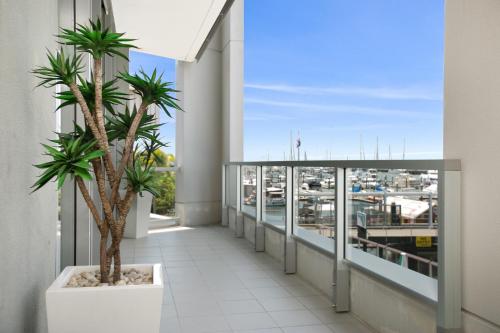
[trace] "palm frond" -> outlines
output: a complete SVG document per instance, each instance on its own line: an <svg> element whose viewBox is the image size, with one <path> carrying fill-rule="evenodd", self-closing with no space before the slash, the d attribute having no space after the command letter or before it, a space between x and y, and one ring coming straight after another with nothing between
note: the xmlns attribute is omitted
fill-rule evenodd
<svg viewBox="0 0 500 333"><path fill-rule="evenodd" d="M85 180L91 180L92 178L90 171L91 166L90 161L94 159L99 158L104 155L103 151L95 149L96 140L86 141L84 135L59 134L58 139L52 141L57 146L42 145L45 149L45 155L49 157L51 161L34 165L43 171L39 178L32 187L34 192L41 188L54 178L57 182L57 189L61 188L69 174L71 177L78 176Z"/></svg>
<svg viewBox="0 0 500 333"><path fill-rule="evenodd" d="M58 84L63 84L68 85L76 81L76 76L84 70L81 64L81 55L72 55L68 57L65 54L63 48L55 54L47 50L47 57L49 61L49 65L36 67L32 72L35 76L41 80L37 86L53 87Z"/></svg>
<svg viewBox="0 0 500 333"><path fill-rule="evenodd" d="M162 81L163 73L157 77L156 68L150 76L141 69L138 74L131 74L124 72L120 73L119 77L133 87L135 93L141 96L142 100L149 105L152 104L159 106L169 117L172 117L169 109L178 110L183 111L177 103L178 99L171 94L178 92L178 91L172 88L173 83L164 81Z"/></svg>
<svg viewBox="0 0 500 333"><path fill-rule="evenodd" d="M159 195L159 190L155 181L155 173L153 167L142 167L140 162L135 162L133 166L125 169L127 176L127 180L129 185L135 193L139 193L142 197L142 192L146 191L150 193L155 197Z"/></svg>
<svg viewBox="0 0 500 333"><path fill-rule="evenodd" d="M60 38L60 43L62 44L75 46L78 51L90 53L95 58L102 58L105 54L111 56L117 55L128 60L128 57L122 51L123 49L136 48L132 43L135 39L124 38L124 33L119 33L111 32L108 28L104 28L99 18L95 23L91 19L88 25L79 24L75 30L62 28L61 33L56 36Z"/></svg>
<svg viewBox="0 0 500 333"><path fill-rule="evenodd" d="M106 117L108 121L106 128L109 140L112 141L116 139L125 140L127 136L132 123L138 112L135 104L131 113L127 105L124 112L115 115ZM154 139L154 133L159 129L162 124L157 124L156 121L155 116L144 113L141 119L135 135L135 141L139 139L145 139L149 140Z"/></svg>
<svg viewBox="0 0 500 333"><path fill-rule="evenodd" d="M113 106L118 105L122 105L124 101L128 100L128 95L122 92L115 86L116 80L112 80L104 83L102 86L102 102L104 107L113 114L115 114ZM80 83L79 88L91 112L95 109L95 83L92 81L87 81L80 78ZM63 108L67 106L77 104L78 102L76 98L71 91L63 91L56 94L56 98L63 101L57 109Z"/></svg>

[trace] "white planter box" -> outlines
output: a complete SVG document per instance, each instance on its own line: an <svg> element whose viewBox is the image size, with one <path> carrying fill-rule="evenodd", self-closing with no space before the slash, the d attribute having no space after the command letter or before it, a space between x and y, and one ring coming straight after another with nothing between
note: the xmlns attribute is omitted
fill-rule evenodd
<svg viewBox="0 0 500 333"><path fill-rule="evenodd" d="M150 222L150 214L153 197L149 192L143 192L143 197L137 194L136 198L133 202L127 217L124 233L124 238L130 238L135 239L145 237L148 235L149 226Z"/></svg>
<svg viewBox="0 0 500 333"><path fill-rule="evenodd" d="M110 286L96 287L70 288L64 287L74 274L98 269L100 266L67 266L46 292L46 302L49 333L138 333L158 333L160 328L161 312L163 297L163 290L162 269L160 264L141 264L139 265L122 265L122 269L131 268L146 272L153 272L153 283L146 285Z"/></svg>

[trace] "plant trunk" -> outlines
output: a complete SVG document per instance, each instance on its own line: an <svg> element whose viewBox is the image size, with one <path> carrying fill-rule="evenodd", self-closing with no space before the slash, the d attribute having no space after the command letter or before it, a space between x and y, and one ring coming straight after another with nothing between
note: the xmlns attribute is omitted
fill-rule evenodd
<svg viewBox="0 0 500 333"><path fill-rule="evenodd" d="M118 282L121 278L121 264L120 245L118 241L114 253L114 264L113 279L114 283Z"/></svg>
<svg viewBox="0 0 500 333"><path fill-rule="evenodd" d="M100 267L101 279L101 283L108 283L109 281L109 269L107 265L107 258L106 249L109 232L108 227L104 226L101 231L100 242Z"/></svg>

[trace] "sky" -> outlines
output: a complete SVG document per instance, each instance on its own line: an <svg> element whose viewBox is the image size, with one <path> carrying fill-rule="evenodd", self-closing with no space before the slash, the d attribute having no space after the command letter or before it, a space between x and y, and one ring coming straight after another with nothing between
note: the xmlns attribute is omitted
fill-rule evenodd
<svg viewBox="0 0 500 333"><path fill-rule="evenodd" d="M303 1L277 0L245 0L244 160L281 160L290 156L290 132L293 137L293 145L300 131L302 160L305 151L308 159L359 159L362 150L366 159L374 159L378 140L379 158L388 159L390 150L392 159L401 158L405 149L407 159L442 158L442 108L444 7L443 0L316 0L305 6ZM155 65L165 71L168 81L174 81L175 63L171 60L132 52L130 72L142 66L148 72ZM168 124L162 128L162 135L172 143L175 136L175 122L168 119Z"/></svg>
<svg viewBox="0 0 500 333"><path fill-rule="evenodd" d="M152 55L144 53L131 51L129 57L129 73L136 73L142 70L149 75L156 69L158 73L163 73L164 80L170 82L175 82L175 61L171 59ZM160 131L160 135L163 142L168 143L166 148L162 149L167 153L175 154L175 112L171 113L174 118L167 117L165 113L160 110L160 122L162 124Z"/></svg>

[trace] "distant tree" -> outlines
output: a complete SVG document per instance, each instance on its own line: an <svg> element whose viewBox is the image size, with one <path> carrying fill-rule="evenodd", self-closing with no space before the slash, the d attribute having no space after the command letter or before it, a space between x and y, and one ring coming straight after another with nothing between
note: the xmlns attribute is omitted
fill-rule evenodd
<svg viewBox="0 0 500 333"><path fill-rule="evenodd" d="M159 190L159 195L154 198L154 212L158 214L165 215L171 214L175 208L175 171L165 171L163 172L157 172L157 176L155 178L155 187ZM161 150L155 152L161 163L156 164L157 167L171 167L175 166L175 158L173 154L168 154Z"/></svg>

